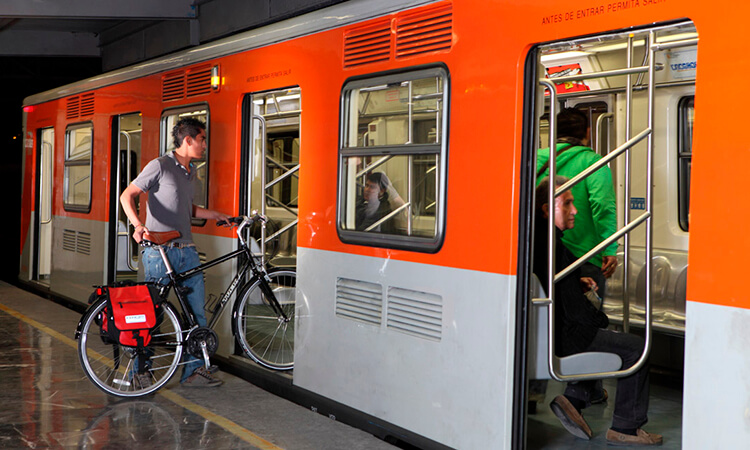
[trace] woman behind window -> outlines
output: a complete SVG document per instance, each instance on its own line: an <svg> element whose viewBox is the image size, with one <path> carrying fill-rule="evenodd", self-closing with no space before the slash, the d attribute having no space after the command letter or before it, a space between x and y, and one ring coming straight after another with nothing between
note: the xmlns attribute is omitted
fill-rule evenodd
<svg viewBox="0 0 750 450"><path fill-rule="evenodd" d="M378 232L392 234L401 233L403 229L403 211L394 216L389 218L372 229L368 230L372 225L379 221L393 211L405 203L392 185L385 173L381 172L372 172L367 175L364 190L364 195L358 202L356 208L355 226L357 230Z"/></svg>

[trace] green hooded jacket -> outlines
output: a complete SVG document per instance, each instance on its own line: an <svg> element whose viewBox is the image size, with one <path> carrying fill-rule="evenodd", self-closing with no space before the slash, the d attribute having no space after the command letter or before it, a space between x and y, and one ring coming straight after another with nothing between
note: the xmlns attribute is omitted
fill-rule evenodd
<svg viewBox="0 0 750 450"><path fill-rule="evenodd" d="M576 257L580 257L617 231L616 201L610 168L606 165L572 188L571 192L574 198L574 205L578 211L574 228L565 231L562 239L564 244ZM590 148L583 146L572 146L558 142L557 147L556 173L571 179L602 158ZM617 249L617 242L609 246L601 253L595 255L588 261L598 267L602 267L602 255L609 256L616 255ZM549 156L549 148L537 150L537 172L547 163ZM537 177L537 185L544 177L549 175L549 168ZM569 147L560 153L560 149Z"/></svg>

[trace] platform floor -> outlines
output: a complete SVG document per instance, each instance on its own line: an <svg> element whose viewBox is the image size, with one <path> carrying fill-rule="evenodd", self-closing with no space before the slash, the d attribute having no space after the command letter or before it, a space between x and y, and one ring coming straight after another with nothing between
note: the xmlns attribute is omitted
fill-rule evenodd
<svg viewBox="0 0 750 450"><path fill-rule="evenodd" d="M79 365L73 332L82 314L0 281L0 430L0 449L54 448L73 449L236 449L336 449L391 450L395 447L367 433L331 419L273 395L227 373L218 374L226 382L219 388L186 388L179 386L176 375L170 384L153 396L138 400L119 400L100 391L88 380Z"/></svg>
<svg viewBox="0 0 750 450"><path fill-rule="evenodd" d="M177 376L155 395L139 400L121 400L104 394L87 379L79 365L73 333L81 313L0 281L0 442L0 449L52 448L57 449L259 449L392 450L397 448L370 434L334 420L265 391L242 379L225 372L218 373L225 383L219 388L184 388L179 385ZM610 425L614 401L586 409L585 416L595 434L591 441L582 441L567 433L546 405L565 388L562 383L550 382L547 388L545 401L539 404L537 413L528 415L527 449L563 449L606 448L605 434ZM652 373L648 431L664 434L664 449L681 449L682 389L673 383L656 382ZM605 386L613 400L615 393L615 380L605 380Z"/></svg>

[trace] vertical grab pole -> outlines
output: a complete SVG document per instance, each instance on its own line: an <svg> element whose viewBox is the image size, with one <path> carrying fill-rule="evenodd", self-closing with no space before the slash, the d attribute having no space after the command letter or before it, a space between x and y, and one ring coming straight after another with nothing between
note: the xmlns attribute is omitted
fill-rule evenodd
<svg viewBox="0 0 750 450"><path fill-rule="evenodd" d="M649 213L646 224L645 259L646 281L646 288L645 301L646 305L645 328L645 337L644 354L649 355L652 342L652 261L653 213L652 214L653 203L653 131L648 135L647 148L647 178L646 195L647 209ZM649 33L649 40L647 47L649 49L648 96L648 126L652 131L654 128L654 115L655 107L654 102L655 88L654 84L655 80L655 50L653 46L655 43L655 33L652 29Z"/></svg>
<svg viewBox="0 0 750 450"><path fill-rule="evenodd" d="M554 329L554 310L555 306L554 299L554 279L556 272L555 258L556 254L555 250L555 234L554 211L555 194L556 156L556 114L557 106L556 85L549 80L541 78L539 82L549 90L550 94L549 127L549 178L548 195L549 203L548 232L547 236L548 246L548 268L547 293L550 300L548 308L548 353L547 357L549 370L552 374L556 373L554 367L554 338L555 334Z"/></svg>
<svg viewBox="0 0 750 450"><path fill-rule="evenodd" d="M260 160L261 182L261 215L265 217L266 213L266 141L267 127L265 118L261 115L254 115L252 119L260 121L261 127L261 156ZM261 265L265 267L266 243L266 227L261 225L261 237L260 241L261 253Z"/></svg>
<svg viewBox="0 0 750 450"><path fill-rule="evenodd" d="M629 290L630 240L630 233L624 235L623 244L623 332L629 332L630 303ZM631 168L631 152L627 151L625 155L625 169L623 182L624 194L623 205L623 223L628 224L630 220L630 212L631 180L630 176ZM626 82L627 86L626 92L625 137L625 142L629 141L631 137L632 121L632 75L628 73ZM626 56L627 60L627 68L632 68L633 39L634 35L632 33L628 35Z"/></svg>

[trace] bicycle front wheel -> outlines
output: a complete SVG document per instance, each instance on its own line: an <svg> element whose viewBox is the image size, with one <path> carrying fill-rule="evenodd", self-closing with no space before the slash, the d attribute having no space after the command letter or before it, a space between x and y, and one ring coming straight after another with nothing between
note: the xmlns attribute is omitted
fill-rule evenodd
<svg viewBox="0 0 750 450"><path fill-rule="evenodd" d="M88 378L99 388L109 394L120 397L140 397L154 392L167 383L175 371L180 362L183 344L182 329L176 312L170 303L163 303L157 311L157 327L152 331L150 344L138 354L136 348L123 346L113 342L101 329L101 324L106 320L104 312L107 300L101 299L92 305L82 320L82 326L78 344L78 352L81 365ZM137 360L144 357L143 365L146 369L139 373Z"/></svg>
<svg viewBox="0 0 750 450"><path fill-rule="evenodd" d="M294 356L295 305L296 293L296 272L289 270L275 270L268 273L269 283L264 279L254 279L241 293L233 313L235 336L245 355L265 367L276 370L289 370L293 368Z"/></svg>

